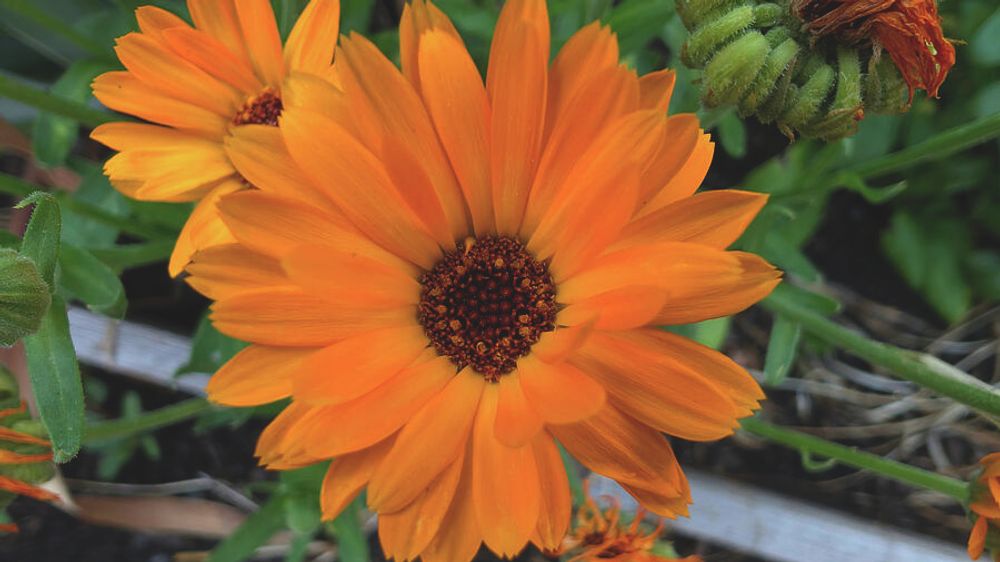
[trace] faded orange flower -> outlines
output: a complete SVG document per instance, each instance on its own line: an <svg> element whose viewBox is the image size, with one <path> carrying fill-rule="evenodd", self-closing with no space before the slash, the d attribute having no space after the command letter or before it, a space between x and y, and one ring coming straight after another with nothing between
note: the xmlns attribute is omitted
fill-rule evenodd
<svg viewBox="0 0 1000 562"><path fill-rule="evenodd" d="M935 0L793 0L792 9L805 23L810 32L819 37L833 34L852 43L872 43L877 51L884 47L898 68L909 88L911 102L916 88L923 89L936 98L939 89L955 61L955 50L952 44L944 38Z"/></svg>
<svg viewBox="0 0 1000 562"><path fill-rule="evenodd" d="M988 535L991 530L1000 529L1000 452L985 456L980 462L983 470L977 479L973 492L974 497L969 509L977 516L968 541L968 554L971 559L978 560L985 549ZM1000 549L993 555L994 561L1000 561Z"/></svg>
<svg viewBox="0 0 1000 562"><path fill-rule="evenodd" d="M93 82L94 96L111 109L138 117L151 123L116 122L102 125L93 130L91 137L119 152L104 165L112 184L125 195L142 200L176 202L199 201L178 239L169 265L172 276L180 273L196 249L233 240L214 209L220 196L246 188L248 181L237 173L224 144L250 124L274 126L289 95L286 79L297 73L324 76L330 72L339 26L339 0L310 0L283 47L270 0L189 0L187 4L194 26L162 8L147 5L135 10L140 31L117 39L116 53L127 70L104 73Z"/></svg>
<svg viewBox="0 0 1000 562"><path fill-rule="evenodd" d="M56 495L30 483L9 475L11 471L22 465L27 465L48 462L52 460L51 450L46 452L29 454L13 451L8 448L10 443L19 446L27 445L50 449L51 445L47 440L4 426L0 425L0 443L4 444L0 449L0 490L16 495L22 495L44 501L52 501L57 499ZM4 423L5 419L25 412L25 406L22 402L18 407L0 410L0 423ZM0 524L0 532L17 532L18 528L15 523Z"/></svg>

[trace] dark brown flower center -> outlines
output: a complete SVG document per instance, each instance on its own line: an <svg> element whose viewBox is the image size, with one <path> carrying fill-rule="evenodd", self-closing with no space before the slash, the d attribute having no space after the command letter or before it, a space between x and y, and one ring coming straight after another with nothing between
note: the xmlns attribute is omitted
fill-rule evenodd
<svg viewBox="0 0 1000 562"><path fill-rule="evenodd" d="M283 109L283 105L280 96L272 90L266 90L247 101L236 114L233 120L234 125L259 124L277 126L279 118Z"/></svg>
<svg viewBox="0 0 1000 562"><path fill-rule="evenodd" d="M459 369L470 366L492 383L515 369L517 359L527 354L543 332L554 330L556 312L555 287L546 263L539 262L527 252L523 244L512 238L491 236L468 240L464 247L449 253L433 268L421 276L422 290L418 318L433 346L440 355L447 356Z"/></svg>

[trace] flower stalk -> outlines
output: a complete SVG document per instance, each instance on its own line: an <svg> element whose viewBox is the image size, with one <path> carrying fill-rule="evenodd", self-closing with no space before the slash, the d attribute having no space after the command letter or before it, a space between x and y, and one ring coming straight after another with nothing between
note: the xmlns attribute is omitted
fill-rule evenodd
<svg viewBox="0 0 1000 562"><path fill-rule="evenodd" d="M873 472L882 476L916 487L938 492L948 496L964 504L968 502L970 492L969 485L963 481L920 468L826 440L819 437L777 426L755 417L742 420L741 425L743 430L766 440L792 448L804 453L826 457L842 464Z"/></svg>
<svg viewBox="0 0 1000 562"><path fill-rule="evenodd" d="M8 98L35 108L75 120L89 127L95 127L103 123L109 122L118 118L107 112L92 108L88 105L61 97L29 85L0 73L0 98Z"/></svg>
<svg viewBox="0 0 1000 562"><path fill-rule="evenodd" d="M928 354L899 348L869 339L863 335L839 325L808 309L793 302L780 293L775 293L762 302L764 306L801 324L806 331L823 340L890 371L897 376L920 385L968 406L994 419L1000 418L1000 391L980 380Z"/></svg>
<svg viewBox="0 0 1000 562"><path fill-rule="evenodd" d="M120 419L96 423L87 428L84 438L84 444L93 444L97 442L123 438L136 434L151 431L191 419L211 409L212 405L203 398L193 398L182 402L144 413L134 418Z"/></svg>

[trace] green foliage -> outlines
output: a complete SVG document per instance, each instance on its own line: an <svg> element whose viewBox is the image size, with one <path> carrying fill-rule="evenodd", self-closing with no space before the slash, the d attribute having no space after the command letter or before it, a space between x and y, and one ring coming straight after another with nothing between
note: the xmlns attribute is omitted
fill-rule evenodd
<svg viewBox="0 0 1000 562"><path fill-rule="evenodd" d="M5 248L0 250L0 346L10 346L23 337L38 330L51 301L47 286L33 261L20 255L14 250Z"/></svg>

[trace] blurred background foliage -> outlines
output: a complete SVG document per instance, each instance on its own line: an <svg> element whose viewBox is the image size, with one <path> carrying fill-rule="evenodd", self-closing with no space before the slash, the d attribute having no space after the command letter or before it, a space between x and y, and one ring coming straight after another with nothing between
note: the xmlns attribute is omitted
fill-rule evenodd
<svg viewBox="0 0 1000 562"><path fill-rule="evenodd" d="M913 295L902 304L941 328L967 317L973 308L1000 301L1000 97L1000 7L995 0L944 0L939 3L945 35L957 43L958 62L936 100L918 94L907 115L866 117L855 137L831 143L788 140L772 127L739 120L733 111L702 111L698 103L698 73L681 66L679 53L687 34L670 0L549 0L554 51L584 24L599 18L617 31L623 60L641 73L668 66L678 73L670 112L696 112L719 145L706 187L739 187L771 194L771 201L738 245L761 254L783 269L792 284L780 293L822 315L832 315L840 305L825 293L826 265L837 269L837 280L872 298L893 300L899 292ZM152 264L165 279L165 262L190 206L130 201L113 190L100 169L109 152L86 138L92 126L120 118L101 107L90 94L90 81L101 72L121 68L113 52L114 38L136 29L133 10L142 3L134 0L0 0L0 193L9 197L4 209L39 188L52 192L61 212L61 238L53 290L55 307L64 299L117 318L126 314L126 296L145 295L142 280L121 284L122 273ZM287 527L304 537L313 535L319 525L310 502L300 501L304 489L318 487L317 473L285 474L273 499L249 523L271 531ZM358 31L372 38L387 55L398 61L397 23L402 0L342 0L342 32ZM499 0L437 0L437 4L452 17L481 69L485 69L492 32L501 4ZM200 300L191 318L175 324L190 328L195 343L185 372L212 372L242 347L216 331L200 315ZM113 478L132 455L161 459L158 442L145 434L93 441L101 478ZM775 317L764 370L769 384L779 383L794 360L802 329L791 319ZM139 397L128 393L109 406L99 383L87 383L89 398L128 419L144 415ZM725 341L730 322L725 319L677 329L717 348ZM272 0L283 34L288 32L305 0ZM246 422L253 410L205 413L202 428ZM246 533L234 537L213 560L235 560L250 547ZM150 1L187 18L186 6L181 0ZM850 233L859 217L868 222L861 247ZM21 241L4 234L0 246L18 249Z"/></svg>

